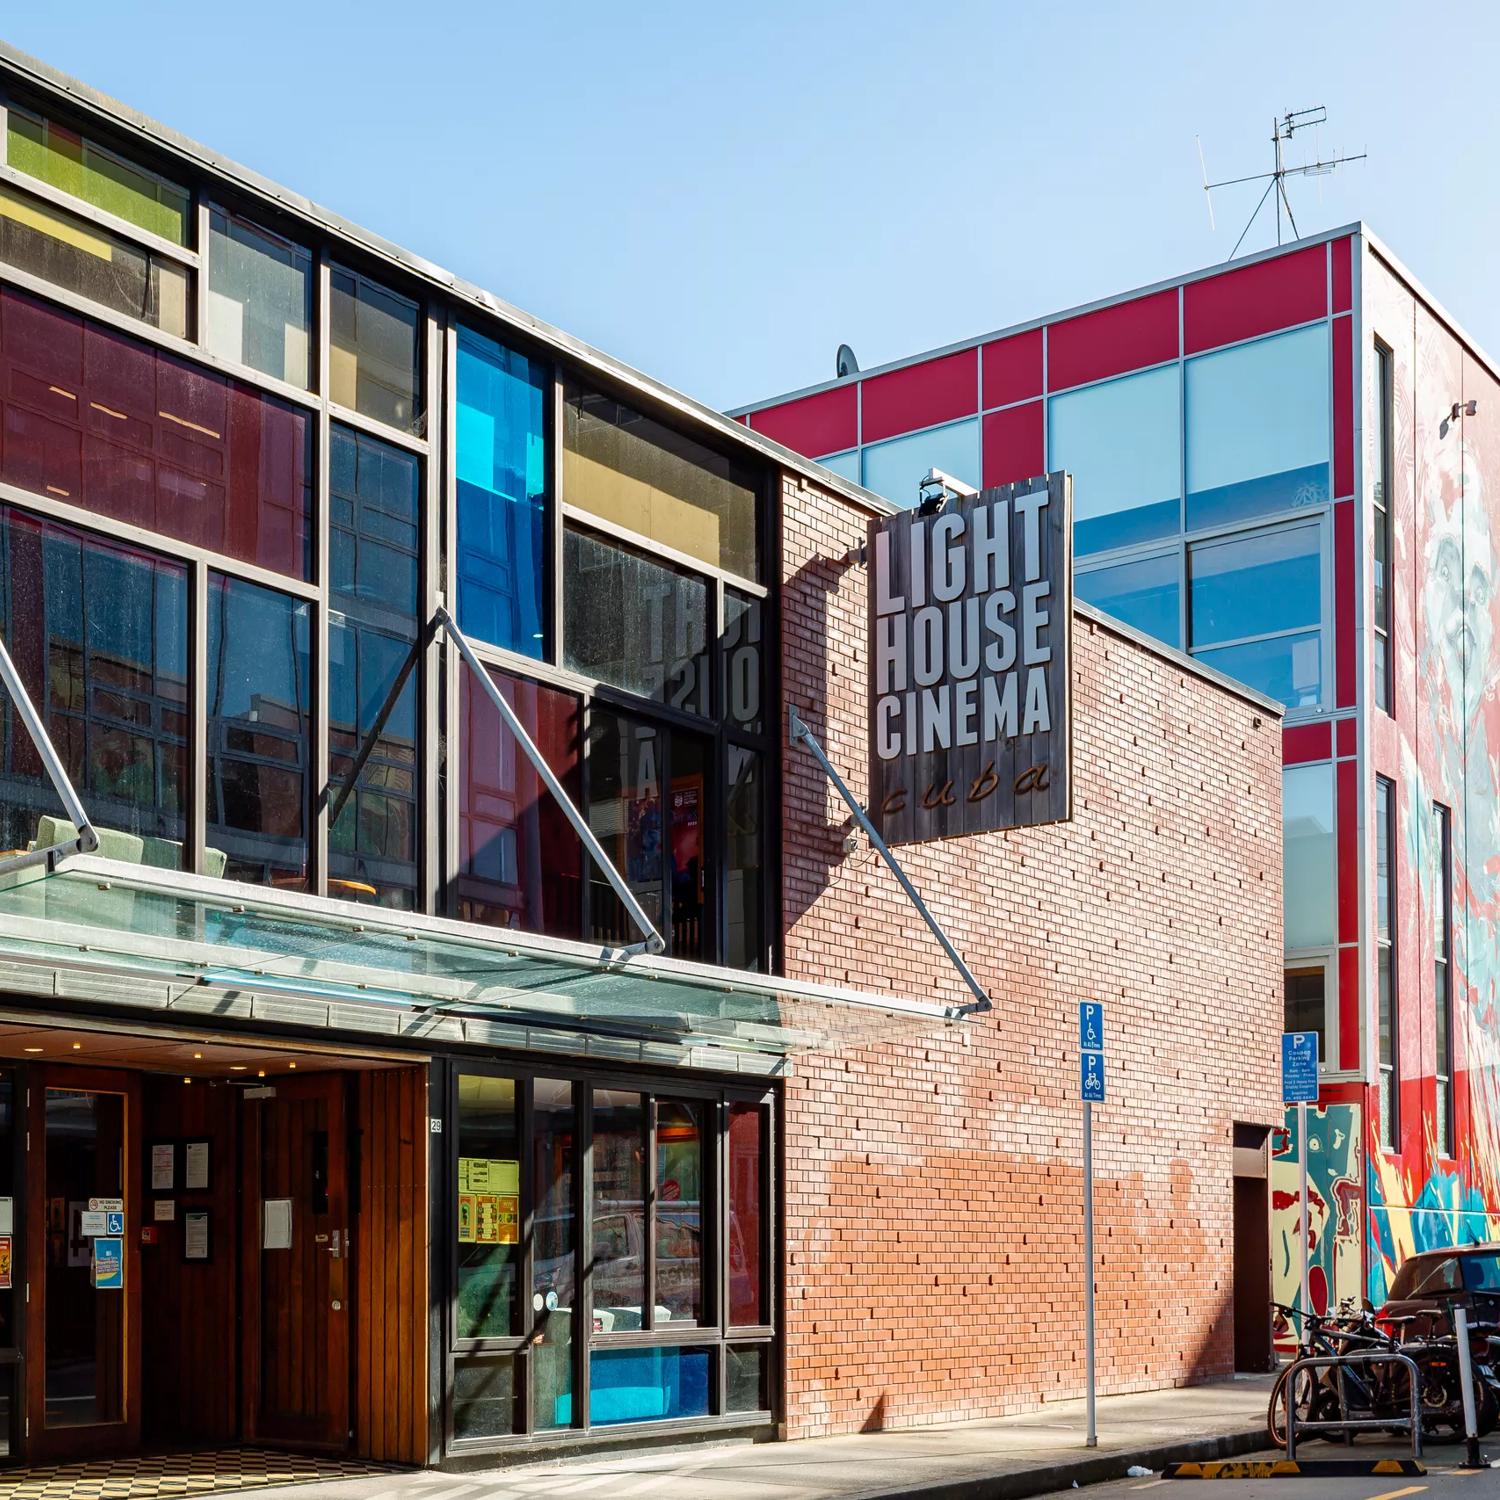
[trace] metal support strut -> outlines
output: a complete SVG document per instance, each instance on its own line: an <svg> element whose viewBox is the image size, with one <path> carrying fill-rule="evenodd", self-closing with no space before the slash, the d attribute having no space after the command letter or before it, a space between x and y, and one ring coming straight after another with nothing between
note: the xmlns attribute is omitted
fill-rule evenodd
<svg viewBox="0 0 1500 1500"><path fill-rule="evenodd" d="M883 839L873 825L865 810L846 785L794 705L787 706L789 743L805 745L843 800L877 852L884 860L975 998L974 1002L956 1008L955 1014L960 1016L992 1010L992 1002L931 912Z"/></svg>
<svg viewBox="0 0 1500 1500"><path fill-rule="evenodd" d="M653 954L664 953L666 943L554 773L446 608L440 605L436 612L436 619L446 631L537 773L561 808L591 857L605 877L643 937L644 942L625 951L643 951Z"/></svg>
<svg viewBox="0 0 1500 1500"><path fill-rule="evenodd" d="M17 852L0 859L0 875L45 863L50 868L54 860L70 854L90 854L99 848L99 838L84 809L41 718L29 697L4 641L0 638L0 675L43 763L49 777L78 833L76 837L46 847Z"/></svg>

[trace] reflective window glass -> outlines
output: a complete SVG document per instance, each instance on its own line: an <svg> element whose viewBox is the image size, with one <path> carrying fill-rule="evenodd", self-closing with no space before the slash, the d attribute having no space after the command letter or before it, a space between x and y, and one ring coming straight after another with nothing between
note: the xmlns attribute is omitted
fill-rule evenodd
<svg viewBox="0 0 1500 1500"><path fill-rule="evenodd" d="M1187 464L1187 525L1189 529L1226 524L1246 517L1321 503L1329 497L1330 400L1330 341L1326 325L1320 324L1196 357L1186 362Z"/></svg>
<svg viewBox="0 0 1500 1500"><path fill-rule="evenodd" d="M1283 773L1284 897L1284 939L1287 950L1331 946L1337 939L1336 914L1337 876L1334 812L1334 769L1331 763L1285 766Z"/></svg>
<svg viewBox="0 0 1500 1500"><path fill-rule="evenodd" d="M772 1346L768 1344L726 1346L726 1412L731 1414L770 1411L770 1378Z"/></svg>
<svg viewBox="0 0 1500 1500"><path fill-rule="evenodd" d="M863 485L902 507L915 507L919 498L919 484L928 472L935 469L976 488L980 482L979 423L976 418L866 446L863 451Z"/></svg>
<svg viewBox="0 0 1500 1500"><path fill-rule="evenodd" d="M760 569L758 530L760 476L756 471L611 398L570 385L566 391L562 499L600 519L727 572L758 580Z"/></svg>
<svg viewBox="0 0 1500 1500"><path fill-rule="evenodd" d="M671 783L668 861L672 922L668 941L670 953L679 958L708 959L716 948L710 926L710 897L707 861L707 828L713 802L710 775L710 744L705 738L674 730L669 743Z"/></svg>
<svg viewBox="0 0 1500 1500"><path fill-rule="evenodd" d="M534 1299L541 1297L541 1307L534 1312L533 1325L538 1335L532 1346L534 1424L537 1429L566 1427L572 1422L572 1361L577 1301L577 1235L573 1194L578 1141L571 1081L540 1078L534 1082L532 1191L535 1199Z"/></svg>
<svg viewBox="0 0 1500 1500"><path fill-rule="evenodd" d="M656 1421L708 1415L710 1411L710 1378L712 1351L707 1348L666 1348L595 1349L590 1356L589 1421L595 1427L631 1422Z"/></svg>
<svg viewBox="0 0 1500 1500"><path fill-rule="evenodd" d="M564 560L564 658L566 667L635 694L693 713L710 712L709 591L703 578L660 564L637 552L569 528L566 534Z"/></svg>
<svg viewBox="0 0 1500 1500"><path fill-rule="evenodd" d="M215 354L303 389L311 384L312 258L307 249L217 207L210 215L206 345Z"/></svg>
<svg viewBox="0 0 1500 1500"><path fill-rule="evenodd" d="M188 581L183 566L6 508L0 512L0 593L5 644L97 829L105 856L161 867L181 868L186 777ZM71 833L39 755L8 694L4 695L5 753L0 788L0 848L12 851L59 842Z"/></svg>
<svg viewBox="0 0 1500 1500"><path fill-rule="evenodd" d="M479 1359L458 1361L454 1364L452 1390L453 1435L456 1440L479 1440L506 1437L520 1429L516 1356L500 1355Z"/></svg>
<svg viewBox="0 0 1500 1500"><path fill-rule="evenodd" d="M1317 632L1279 636L1232 646L1193 650L1195 658L1234 679L1280 702L1288 708L1316 708L1322 703L1321 639Z"/></svg>
<svg viewBox="0 0 1500 1500"><path fill-rule="evenodd" d="M108 230L0 182L0 257L7 265L180 338L189 337L193 279L191 271L170 258L133 243Z"/></svg>
<svg viewBox="0 0 1500 1500"><path fill-rule="evenodd" d="M1079 555L1152 540L1178 533L1180 521L1181 463L1181 422L1178 368L1174 365L1138 373L1052 397L1048 403L1048 469L1066 469L1073 477L1074 548Z"/></svg>
<svg viewBox="0 0 1500 1500"><path fill-rule="evenodd" d="M309 605L249 582L209 573L207 661L208 665L207 874L298 890L306 887L310 796Z"/></svg>
<svg viewBox="0 0 1500 1500"><path fill-rule="evenodd" d="M305 579L310 565L311 419L307 412L5 287L0 297L0 475L10 483L260 566Z"/></svg>
<svg viewBox="0 0 1500 1500"><path fill-rule="evenodd" d="M457 1225L457 1288L454 1335L457 1340L508 1337L520 1333L520 1137L516 1082L512 1079L479 1074L459 1074L458 1087L456 1198L454 1221Z"/></svg>
<svg viewBox="0 0 1500 1500"><path fill-rule="evenodd" d="M766 963L766 938L763 911L764 878L763 831L765 820L764 795L764 758L759 752L731 744L728 748L727 842L725 879L726 939L725 964L735 968L762 969Z"/></svg>
<svg viewBox="0 0 1500 1500"><path fill-rule="evenodd" d="M1175 552L1167 555L1074 572L1074 596L1099 608L1116 618L1172 646L1181 646L1179 554Z"/></svg>
<svg viewBox="0 0 1500 1500"><path fill-rule="evenodd" d="M730 1325L753 1326L770 1322L764 1295L763 1207L765 1190L766 1153L768 1149L767 1114L762 1105L739 1101L729 1104L727 1193L729 1206L728 1295Z"/></svg>
<svg viewBox="0 0 1500 1500"><path fill-rule="evenodd" d="M827 456L817 460L822 465L841 477L856 484L861 483L861 454L857 448L845 453Z"/></svg>
<svg viewBox="0 0 1500 1500"><path fill-rule="evenodd" d="M713 1320L705 1317L703 1265L704 1249L704 1106L700 1101L656 1100L656 1195L654 1218L657 1323L699 1323Z"/></svg>
<svg viewBox="0 0 1500 1500"><path fill-rule="evenodd" d="M760 600L726 588L724 596L725 630L723 644L725 667L725 699L721 717L739 729L753 734L762 730L762 630L763 608Z"/></svg>
<svg viewBox="0 0 1500 1500"><path fill-rule="evenodd" d="M588 820L592 830L657 930L662 931L663 884L662 765L664 730L615 712L596 703L591 712L588 751ZM620 946L640 938L624 907L596 866L589 862L590 937Z"/></svg>
<svg viewBox="0 0 1500 1500"><path fill-rule="evenodd" d="M460 683L459 796L460 873L455 883L458 917L562 937L581 936L583 904L583 848L559 803L549 792L479 685L466 670ZM491 674L547 763L576 803L581 799L581 703L575 696L495 671Z"/></svg>
<svg viewBox="0 0 1500 1500"><path fill-rule="evenodd" d="M329 365L330 397L335 402L406 432L419 429L419 305L357 274L334 266L330 273Z"/></svg>
<svg viewBox="0 0 1500 1500"><path fill-rule="evenodd" d="M6 161L10 167L175 244L186 246L189 236L190 196L187 190L134 163L91 138L10 101L7 106L7 138Z"/></svg>
<svg viewBox="0 0 1500 1500"><path fill-rule="evenodd" d="M1316 966L1287 970L1285 974L1284 997L1284 1030L1291 1032L1316 1032L1319 1040L1319 1058L1328 1058L1326 1027L1326 973L1322 964Z"/></svg>
<svg viewBox="0 0 1500 1500"><path fill-rule="evenodd" d="M1191 640L1195 648L1292 629L1317 627L1321 620L1321 571L1320 528L1305 525L1289 526L1191 547L1189 554Z"/></svg>
<svg viewBox="0 0 1500 1500"><path fill-rule="evenodd" d="M416 455L334 422L330 430L330 587L341 609L364 608L387 619L412 620L418 612L418 586L421 464Z"/></svg>
<svg viewBox="0 0 1500 1500"><path fill-rule="evenodd" d="M534 658L543 656L544 566L546 551L548 472L545 403L551 384L536 363L468 329L458 330L456 428L458 620L464 632L481 640Z"/></svg>
<svg viewBox="0 0 1500 1500"><path fill-rule="evenodd" d="M644 1327L646 1245L645 1190L646 1117L642 1095L633 1092L597 1089L593 1093L592 1194L593 1247L587 1271L592 1280L592 1297L597 1331L605 1333L635 1330Z"/></svg>

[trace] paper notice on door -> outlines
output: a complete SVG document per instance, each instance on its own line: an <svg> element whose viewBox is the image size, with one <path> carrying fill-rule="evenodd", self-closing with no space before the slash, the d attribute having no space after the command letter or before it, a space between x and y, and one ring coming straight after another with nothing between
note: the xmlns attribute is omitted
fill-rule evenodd
<svg viewBox="0 0 1500 1500"><path fill-rule="evenodd" d="M459 1193L516 1195L519 1191L519 1161L512 1159L495 1159L459 1157Z"/></svg>
<svg viewBox="0 0 1500 1500"><path fill-rule="evenodd" d="M0 1197L0 1236L12 1236L14 1231L13 1218L13 1197Z"/></svg>
<svg viewBox="0 0 1500 1500"><path fill-rule="evenodd" d="M263 1204L263 1249L290 1249L292 1245L292 1199L264 1199Z"/></svg>
<svg viewBox="0 0 1500 1500"><path fill-rule="evenodd" d="M184 1188L188 1191L207 1191L209 1180L209 1142L205 1140L187 1142L184 1149Z"/></svg>
<svg viewBox="0 0 1500 1500"><path fill-rule="evenodd" d="M108 1217L107 1213L84 1210L80 1215L80 1234L85 1237L92 1237L104 1235L108 1232Z"/></svg>
<svg viewBox="0 0 1500 1500"><path fill-rule="evenodd" d="M207 1211L191 1211L184 1214L183 1256L185 1260L194 1260L203 1261L209 1259L209 1215Z"/></svg>
<svg viewBox="0 0 1500 1500"><path fill-rule="evenodd" d="M175 1163L175 1147L171 1142L154 1144L151 1148L151 1191L156 1192L168 1192L174 1189Z"/></svg>
<svg viewBox="0 0 1500 1500"><path fill-rule="evenodd" d="M154 1220L159 1221L170 1221L175 1219L176 1203L174 1199L163 1199L154 1201Z"/></svg>

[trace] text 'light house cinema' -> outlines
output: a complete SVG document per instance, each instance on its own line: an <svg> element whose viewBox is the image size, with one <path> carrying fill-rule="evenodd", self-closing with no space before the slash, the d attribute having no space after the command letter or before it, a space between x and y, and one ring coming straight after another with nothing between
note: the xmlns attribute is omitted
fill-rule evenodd
<svg viewBox="0 0 1500 1500"><path fill-rule="evenodd" d="M752 407L742 420L905 505L928 467L986 485L1063 467L1075 477L1075 594L1285 703L1285 1027L1320 1032L1323 1087L1312 1125L1313 1300L1320 1308L1351 1295L1381 1299L1395 1266L1413 1250L1500 1238L1500 800L1496 552L1500 529L1500 372L1365 225L1355 225ZM1277 1297L1297 1301L1298 1146L1291 1114L1275 1148Z"/></svg>
<svg viewBox="0 0 1500 1500"><path fill-rule="evenodd" d="M1278 1115L1273 1056L1254 1053L1281 1010L1280 707L1270 698L1070 597L1065 475L964 502L920 532L891 504L20 54L0 49L0 625L6 668L0 838L0 1458L11 1465L148 1448L259 1445L453 1467L627 1439L796 1435L991 1413L1078 1391L1082 1301L1036 1291L1081 1282L1077 1000L1103 1000L1111 1049L1096 1133L1102 1386L1137 1389L1228 1372L1241 1323L1235 1289L1266 1278L1266 1138ZM882 637L948 712L904 751L871 755L872 538L886 561ZM867 805L899 848L915 904L862 830ZM955 609L941 651L917 587ZM968 966L950 963L924 910Z"/></svg>

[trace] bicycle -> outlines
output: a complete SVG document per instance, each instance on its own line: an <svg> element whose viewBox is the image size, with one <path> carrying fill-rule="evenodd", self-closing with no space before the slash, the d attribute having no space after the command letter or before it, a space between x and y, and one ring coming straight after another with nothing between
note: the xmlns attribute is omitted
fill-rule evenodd
<svg viewBox="0 0 1500 1500"><path fill-rule="evenodd" d="M1364 1373L1353 1368L1298 1370L1293 1388L1295 1361L1281 1372L1273 1386L1267 1410L1267 1434L1275 1447L1286 1448L1286 1415L1289 1401L1294 1403L1298 1423L1332 1420L1342 1416L1400 1416L1403 1407L1395 1388L1399 1381L1392 1366ZM1400 1350L1399 1340L1379 1329L1368 1311L1329 1317L1274 1303L1273 1307L1290 1317L1299 1319L1302 1327L1296 1358L1340 1355L1361 1350L1392 1352ZM1355 1434L1345 1431L1340 1440L1351 1444Z"/></svg>

